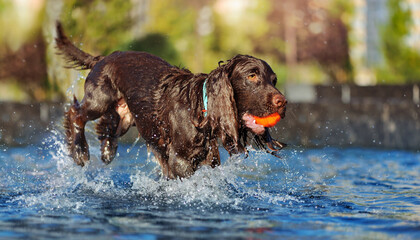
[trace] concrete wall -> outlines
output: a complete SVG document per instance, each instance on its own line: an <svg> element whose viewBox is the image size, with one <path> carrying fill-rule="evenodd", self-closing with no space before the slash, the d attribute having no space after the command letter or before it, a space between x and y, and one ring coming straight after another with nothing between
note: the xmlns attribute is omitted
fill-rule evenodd
<svg viewBox="0 0 420 240"><path fill-rule="evenodd" d="M420 150L420 111L418 86L402 86L363 87L351 86L287 86L285 92L289 101L286 117L272 131L274 136L280 140L295 146L314 147L335 146L372 147ZM18 145L23 145L41 142L49 133L53 129L64 132L61 126L64 110L69 104L53 103L23 104L3 102L0 105L0 144L9 146ZM137 134L134 127L122 141L133 142Z"/></svg>
<svg viewBox="0 0 420 240"><path fill-rule="evenodd" d="M391 148L420 150L420 112L419 87L415 85L362 87L358 86L340 85L338 86L296 86L286 87L286 95L295 104L290 104L286 118L277 125L277 135L283 140L299 145L315 147L326 146L354 146ZM298 92L302 92L302 98Z"/></svg>

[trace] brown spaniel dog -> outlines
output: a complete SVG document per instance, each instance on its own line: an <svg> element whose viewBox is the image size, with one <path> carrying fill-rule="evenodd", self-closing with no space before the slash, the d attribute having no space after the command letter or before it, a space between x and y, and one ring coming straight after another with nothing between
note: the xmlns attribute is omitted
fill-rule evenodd
<svg viewBox="0 0 420 240"><path fill-rule="evenodd" d="M206 165L214 167L220 164L218 145L218 138L230 154L245 152L249 131L254 134L257 145L264 148L264 143L275 152L285 145L272 139L267 128L255 122L255 118L277 113L283 118L286 110L286 99L275 87L277 79L275 74L265 61L247 55L237 55L208 74L193 74L188 70L175 67L158 57L148 53L131 51L123 52L118 51L106 56L92 56L75 47L64 34L61 24L57 22L57 32L56 43L58 49L74 67L81 69L91 69L86 79L84 88L85 94L80 104L74 97L74 103L66 113L64 122L69 152L76 163L82 166L89 160L89 151L84 131L86 122L100 118L96 128L101 143L102 159L105 163L110 163L116 155L117 141L131 126L135 125L162 168L163 175L169 178L182 178L190 176L201 166Z"/></svg>

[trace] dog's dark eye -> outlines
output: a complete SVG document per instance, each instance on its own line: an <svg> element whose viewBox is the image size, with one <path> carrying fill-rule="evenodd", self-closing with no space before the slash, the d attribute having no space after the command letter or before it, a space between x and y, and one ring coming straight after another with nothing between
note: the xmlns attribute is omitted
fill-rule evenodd
<svg viewBox="0 0 420 240"><path fill-rule="evenodd" d="M256 81L257 77L258 76L254 73L250 73L252 74L249 74L247 78L248 78L248 80L252 81Z"/></svg>

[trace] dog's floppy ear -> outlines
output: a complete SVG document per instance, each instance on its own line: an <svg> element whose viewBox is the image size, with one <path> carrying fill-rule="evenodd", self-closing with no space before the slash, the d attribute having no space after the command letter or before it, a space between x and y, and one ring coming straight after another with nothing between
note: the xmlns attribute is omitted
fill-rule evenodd
<svg viewBox="0 0 420 240"><path fill-rule="evenodd" d="M214 131L213 133L222 139L222 142L226 150L231 154L242 152L246 149L239 143L239 126L237 110L233 88L229 77L232 70L232 64L230 61L228 64L220 66L209 74L207 80L207 85L208 105L207 116L209 123Z"/></svg>

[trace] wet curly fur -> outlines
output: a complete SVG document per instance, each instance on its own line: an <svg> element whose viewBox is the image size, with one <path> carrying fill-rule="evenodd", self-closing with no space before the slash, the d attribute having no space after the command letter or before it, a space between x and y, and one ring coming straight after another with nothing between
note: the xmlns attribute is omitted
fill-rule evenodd
<svg viewBox="0 0 420 240"><path fill-rule="evenodd" d="M85 95L80 104L75 97L74 102L65 115L64 125L69 152L76 163L82 166L89 160L89 148L84 135L84 129L86 122L101 118L95 128L101 143L102 160L107 164L113 160L116 154L119 138L134 124L161 165L163 175L169 178L181 178L190 176L203 165L215 167L221 164L218 147L218 139L220 139L225 149L231 154L245 152L248 132L254 133L259 145L267 144L270 149L274 146L283 147L280 143L272 139L267 128L262 133L245 124L242 119L245 114L256 116L265 116L277 112L284 118L286 107L286 99L275 87L277 77L267 63L259 59L245 55L238 55L220 65L208 74L193 74L188 70L175 67L158 57L144 52L115 52L107 56L92 56L75 47L64 34L61 24L57 22L57 35L56 42L58 50L64 55L72 67L83 69L91 69L85 81ZM204 113L203 88L205 82L208 99L206 113Z"/></svg>

